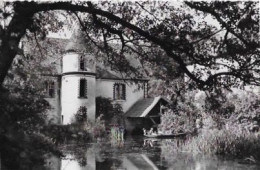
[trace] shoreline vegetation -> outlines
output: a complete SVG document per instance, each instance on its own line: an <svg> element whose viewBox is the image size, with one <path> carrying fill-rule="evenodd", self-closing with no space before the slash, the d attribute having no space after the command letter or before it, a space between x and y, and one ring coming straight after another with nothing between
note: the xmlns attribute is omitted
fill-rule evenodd
<svg viewBox="0 0 260 170"><path fill-rule="evenodd" d="M171 150L178 152L188 152L194 154L214 155L221 156L225 158L238 159L243 163L259 163L260 159L260 135L259 131L260 105L259 106L260 100L258 96L252 92L248 92L242 91L233 93L221 91L218 95L217 93L206 96L206 93L190 92L187 94L185 102L180 102L175 111L169 109L161 118L162 122L158 128L171 130L175 132L194 132L193 135L188 136L185 140L177 140L171 144Z"/></svg>
<svg viewBox="0 0 260 170"><path fill-rule="evenodd" d="M80 122L76 122L72 124L66 125L52 125L46 126L42 129L42 133L46 135L47 136L49 136L54 144L60 144L65 143L72 140L79 142L87 142L94 141L98 138L102 137L106 137L106 131L105 127L104 122L102 119L102 116L100 116L96 119L96 123L92 123L87 121Z"/></svg>
<svg viewBox="0 0 260 170"><path fill-rule="evenodd" d="M200 132L197 136L190 138L183 143L177 150L185 151L187 152L191 152L195 154L201 154L218 155L236 159L241 159L250 163L255 163L260 160L260 152L259 154L260 146L260 135L252 132L247 133L243 132L239 133L229 129L214 129L210 130L207 130L203 132Z"/></svg>
<svg viewBox="0 0 260 170"><path fill-rule="evenodd" d="M227 93L223 96L219 97L215 94L207 96L203 93L199 93L195 91L186 93L186 100L179 102L175 108L171 108L164 112L161 118L161 123L158 127L158 130L162 131L166 131L174 133L188 133L187 137L183 140L177 140L171 144L172 151L181 152L188 152L192 154L219 155L228 158L242 160L243 163L256 163L260 161L260 136L258 122L260 116L259 107L260 100L258 96L251 92L235 93ZM45 130L55 139L54 143L59 140L63 142L66 137L66 140L87 141L94 141L101 137L109 137L108 133L111 122L121 122L118 120L110 120L108 121L102 117L103 113L98 117L96 123L92 124L84 120L84 109L80 109L76 115L75 113L76 120L75 124L62 126L56 125L51 126ZM119 112L115 116L119 119ZM213 96L215 100L211 100ZM113 115L113 111L109 114ZM223 95L223 91L222 94L217 95Z"/></svg>
<svg viewBox="0 0 260 170"><path fill-rule="evenodd" d="M188 137L185 139L177 139L173 141L168 149L172 149L172 152L181 153L181 152L188 153L195 155L215 156L219 156L224 159L228 159L237 160L241 163L248 164L259 164L260 160L260 152L259 154L260 146L260 134L252 132L246 133L245 132L239 133L235 132L231 130L223 129L213 129L211 130L206 130L197 134L198 135Z"/></svg>
<svg viewBox="0 0 260 170"><path fill-rule="evenodd" d="M218 92L208 95L195 91L185 92L185 100L179 101L175 108L171 108L162 115L161 120L161 124L158 128L166 131L168 130L177 133L183 133L188 132L192 134L184 140L175 140L171 144L170 148L172 152L188 152L192 154L196 154L217 155L233 159L240 159L244 163L259 163L260 159L260 136L259 132L260 108L260 97L252 92L233 93L229 92ZM32 160L36 159L36 161L28 163L28 166L35 166L35 162L40 165L44 162L45 154L50 151L60 155L56 145L64 143L67 140L74 140L77 142L85 142L99 140L98 137L106 137L107 131L110 124L118 124L123 125L122 116L122 111L120 107L110 110L107 108L112 108L109 102L100 102L102 108L95 124L88 123L86 119L86 112L84 108L80 108L75 115L75 123L70 125L54 125L44 126L45 115L41 113L46 109L45 102L39 99L37 105L31 100L36 100L27 95L22 95L15 98L16 103L10 101L15 99L10 97L1 98L2 105L13 110L3 110L3 112L9 113L9 116L16 117L17 122L10 121L6 121L1 125L2 129L7 128L4 125L13 123L13 131L4 132L11 135L6 135L2 140L5 147L1 148L2 153L8 153L8 156L1 155L3 164L13 167L19 167L24 163L23 160ZM109 111L110 121L103 117L104 111ZM37 151L38 155L32 154L35 148L40 148L40 155ZM22 118L20 113L31 113L27 116ZM31 114L37 121L31 123ZM28 104L25 111L21 105ZM12 161L17 161L17 164L13 164ZM22 149L27 147L27 151ZM14 142L19 140L18 144Z"/></svg>

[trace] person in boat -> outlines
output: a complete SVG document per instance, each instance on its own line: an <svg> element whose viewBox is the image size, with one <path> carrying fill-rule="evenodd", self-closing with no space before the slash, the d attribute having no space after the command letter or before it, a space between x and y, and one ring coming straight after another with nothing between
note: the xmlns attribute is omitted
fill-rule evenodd
<svg viewBox="0 0 260 170"><path fill-rule="evenodd" d="M150 129L148 134L151 135L158 135L158 134L155 130L154 132L154 128L152 128Z"/></svg>
<svg viewBox="0 0 260 170"><path fill-rule="evenodd" d="M143 131L144 135L147 135L147 132L145 128L143 128Z"/></svg>
<svg viewBox="0 0 260 170"><path fill-rule="evenodd" d="M151 128L148 133L148 135L152 135L154 130L155 129Z"/></svg>

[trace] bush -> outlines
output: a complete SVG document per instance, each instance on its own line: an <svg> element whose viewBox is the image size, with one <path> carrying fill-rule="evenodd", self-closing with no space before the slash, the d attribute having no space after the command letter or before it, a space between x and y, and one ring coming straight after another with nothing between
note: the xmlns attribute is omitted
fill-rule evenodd
<svg viewBox="0 0 260 170"><path fill-rule="evenodd" d="M167 131L171 133L190 133L194 132L195 126L195 121L193 117L186 114L185 113L179 114L169 109L161 116L161 122L159 126L158 127L158 131L167 132Z"/></svg>
<svg viewBox="0 0 260 170"><path fill-rule="evenodd" d="M95 124L93 124L91 130L91 134L94 135L92 136L96 138L99 137L105 137L106 134L105 123L103 119L103 115L100 115L96 120Z"/></svg>
<svg viewBox="0 0 260 170"><path fill-rule="evenodd" d="M105 108L100 106L98 107L97 111L99 116L96 118L95 123L89 122L87 119L87 109L85 106L81 106L75 115L75 122L67 126L74 129L75 130L71 133L69 133L66 135L65 136L70 138L71 134L73 136L77 136L77 134L81 134L80 138L87 139L89 140L89 137L95 138L100 137L105 135L105 122L103 114L99 113L102 111L100 110L105 111ZM98 100L105 101L106 104L108 100L107 100L100 97L99 98ZM105 107L107 106L109 105L105 105ZM101 103L97 104L100 105Z"/></svg>
<svg viewBox="0 0 260 170"><path fill-rule="evenodd" d="M104 120L102 119L102 115L96 119L95 123L92 123L87 121L79 123L75 123L67 125L49 125L45 127L41 130L42 133L50 137L54 143L58 144L70 141L77 141L88 142L98 137L105 137L105 129Z"/></svg>
<svg viewBox="0 0 260 170"><path fill-rule="evenodd" d="M169 131L172 133L193 133L195 130L195 126L196 118L201 115L200 114L200 110L196 108L195 97L195 93L194 91L190 91L185 94L185 100L181 101L178 101L177 105L171 106L171 109L168 108L162 115L161 118L161 122L159 126L158 125L158 130L161 131L166 132L164 131Z"/></svg>
<svg viewBox="0 0 260 170"><path fill-rule="evenodd" d="M1 160L2 166L8 169L32 169L36 167L44 164L45 154L50 153L54 154L59 153L50 139L50 138L44 135L39 132L41 128L45 125L46 115L46 110L49 106L47 102L31 88L27 88L22 91L18 90L19 91L4 92L0 90L0 139L1 147L0 145Z"/></svg>
<svg viewBox="0 0 260 170"><path fill-rule="evenodd" d="M162 116L161 128L169 128L179 130L186 130L191 129L189 125L193 125L190 120L196 119L201 121L203 125L197 136L190 138L180 144L180 142L172 144L172 150L206 154L213 154L226 156L236 158L250 158L250 160L260 160L260 138L257 133L252 133L252 131L259 131L260 115L260 99L258 95L248 91L239 91L237 90L233 92L225 91L217 91L206 94L207 93L201 92L196 94L196 91L189 92L185 93L186 97L184 102L179 102L176 107L176 111L170 111Z"/></svg>
<svg viewBox="0 0 260 170"><path fill-rule="evenodd" d="M81 106L75 115L76 124L77 123L83 123L87 121L87 108L85 106Z"/></svg>
<svg viewBox="0 0 260 170"><path fill-rule="evenodd" d="M179 102L177 106L177 113L183 113L200 119L203 124L203 129L209 129L216 128L221 129L228 125L229 126L236 124L239 125L239 128L243 128L252 131L256 131L259 129L260 119L260 99L259 95L249 91L239 90L235 89L233 92L224 90L217 90L212 92L192 91L186 92L185 97L185 102Z"/></svg>

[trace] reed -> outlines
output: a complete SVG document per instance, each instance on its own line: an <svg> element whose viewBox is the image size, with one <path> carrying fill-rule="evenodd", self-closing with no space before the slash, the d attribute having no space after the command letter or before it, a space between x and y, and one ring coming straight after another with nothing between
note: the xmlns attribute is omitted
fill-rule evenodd
<svg viewBox="0 0 260 170"><path fill-rule="evenodd" d="M240 132L232 130L224 129L219 130L217 129L213 129L211 130L206 130L199 134L198 136L187 139L178 149L180 151L184 151L196 153L210 154L226 156L241 159L248 158L252 158L256 160L260 160L260 136L255 133L251 133L240 131Z"/></svg>

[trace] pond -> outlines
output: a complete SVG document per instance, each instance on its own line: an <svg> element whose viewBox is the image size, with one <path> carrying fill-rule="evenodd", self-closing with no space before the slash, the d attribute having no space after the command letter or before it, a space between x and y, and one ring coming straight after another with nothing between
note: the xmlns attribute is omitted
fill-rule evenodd
<svg viewBox="0 0 260 170"><path fill-rule="evenodd" d="M127 137L124 142L112 141L99 141L95 143L81 144L83 143L73 143L60 146L66 156L62 158L49 157L47 164L47 169L54 170L167 170L215 170L231 170L260 169L259 165L242 164L237 161L225 159L218 157L211 157L200 155L193 155L189 153L177 153L173 151L174 149L172 144L175 143L177 139L149 139L141 137Z"/></svg>

